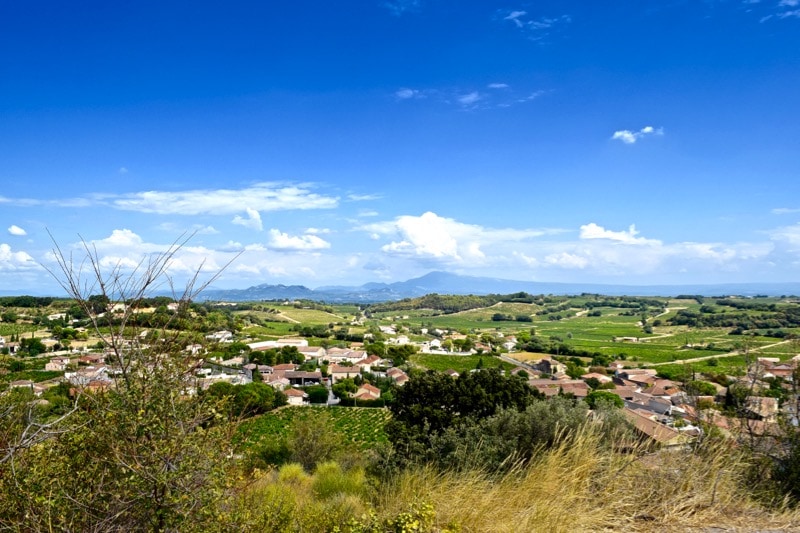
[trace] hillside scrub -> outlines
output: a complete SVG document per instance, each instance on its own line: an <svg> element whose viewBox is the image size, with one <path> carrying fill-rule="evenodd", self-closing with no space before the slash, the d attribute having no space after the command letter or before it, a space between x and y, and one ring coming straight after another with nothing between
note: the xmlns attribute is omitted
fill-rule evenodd
<svg viewBox="0 0 800 533"><path fill-rule="evenodd" d="M500 475L482 469L457 471L417 465L400 471L380 481L369 481L360 466L349 468L333 463L322 463L310 474L298 465L286 465L276 470L258 472L248 485L221 506L221 529L234 523L238 531L346 532L443 531L482 532L663 531L667 530L702 531L711 527L798 531L800 512L782 508L767 510L747 491L745 473L751 465L745 453L714 439L694 450L621 453L602 445L604 437L595 425L581 428L551 448L540 448L527 464L518 464Z"/></svg>

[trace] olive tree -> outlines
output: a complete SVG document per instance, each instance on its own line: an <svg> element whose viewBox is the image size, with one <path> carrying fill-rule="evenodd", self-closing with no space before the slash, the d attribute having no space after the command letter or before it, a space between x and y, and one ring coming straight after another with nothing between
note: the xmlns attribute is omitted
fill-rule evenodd
<svg viewBox="0 0 800 533"><path fill-rule="evenodd" d="M178 293L168 270L188 239L180 239L162 251L146 257L132 269L119 262L107 268L96 249L85 241L70 255L54 244L55 267L50 272L89 317L94 335L101 339L108 365L109 379L84 387L76 383L74 408L56 420L38 421L20 416L33 411L19 403L6 407L15 420L0 469L0 529L84 531L152 531L205 529L214 517L215 504L224 493L231 452L225 424L220 424L224 408L215 397L198 394L193 372L202 361L184 348L187 341L168 321L156 335L146 336L139 323L142 301L156 291L171 290L179 306L185 308L217 275L201 283L197 272Z"/></svg>

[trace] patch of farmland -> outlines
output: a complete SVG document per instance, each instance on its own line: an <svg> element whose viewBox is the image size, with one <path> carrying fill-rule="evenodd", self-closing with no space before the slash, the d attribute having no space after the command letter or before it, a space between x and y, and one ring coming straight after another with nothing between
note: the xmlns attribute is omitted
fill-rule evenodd
<svg viewBox="0 0 800 533"><path fill-rule="evenodd" d="M500 368L506 370L510 370L514 368L511 364L490 355L478 356L480 355L448 355L426 354L416 354L411 357L411 361L416 364L430 370L443 371L452 369L460 373L467 372L476 368L481 360L484 368Z"/></svg>
<svg viewBox="0 0 800 533"><path fill-rule="evenodd" d="M373 449L377 444L388 442L384 427L392 416L387 409L375 408L341 407L289 406L266 414L243 421L239 426L235 440L244 449L256 447L268 440L284 438L290 434L293 424L300 420L307 419L322 410L329 415L334 429L348 446L361 450Z"/></svg>
<svg viewBox="0 0 800 533"><path fill-rule="evenodd" d="M331 322L338 322L343 320L342 316L326 312L321 310L297 308L288 306L282 306L277 308L281 314L304 325L316 325L327 324Z"/></svg>

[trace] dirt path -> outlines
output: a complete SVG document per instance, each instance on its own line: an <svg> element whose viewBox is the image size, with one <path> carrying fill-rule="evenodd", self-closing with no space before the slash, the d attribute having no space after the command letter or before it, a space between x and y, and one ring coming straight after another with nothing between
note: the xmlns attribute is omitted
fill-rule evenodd
<svg viewBox="0 0 800 533"><path fill-rule="evenodd" d="M661 313L655 316L656 318L659 317L663 316L669 313L674 310L680 310L687 309L687 307L666 307L664 311Z"/></svg>
<svg viewBox="0 0 800 533"><path fill-rule="evenodd" d="M277 316L291 323L300 324L301 322L297 320L285 315L282 313L278 313Z"/></svg>

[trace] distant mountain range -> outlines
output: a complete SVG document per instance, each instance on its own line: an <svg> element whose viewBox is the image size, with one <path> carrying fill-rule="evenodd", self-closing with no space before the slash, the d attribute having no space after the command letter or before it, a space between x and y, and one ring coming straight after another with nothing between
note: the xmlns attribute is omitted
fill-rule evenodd
<svg viewBox="0 0 800 533"><path fill-rule="evenodd" d="M227 301L291 300L302 299L334 303L371 303L417 297L432 293L445 294L508 294L522 291L533 294L571 295L585 293L592 293L613 296L673 296L684 294L711 296L733 295L750 296L760 295L775 296L800 294L800 283L755 283L692 285L652 285L648 286L570 283L529 282L483 277L465 276L439 271L435 271L418 278L392 283L369 283L359 286L325 286L311 289L301 285L277 285L263 284L244 289L219 290L209 289L201 293L200 300Z"/></svg>

